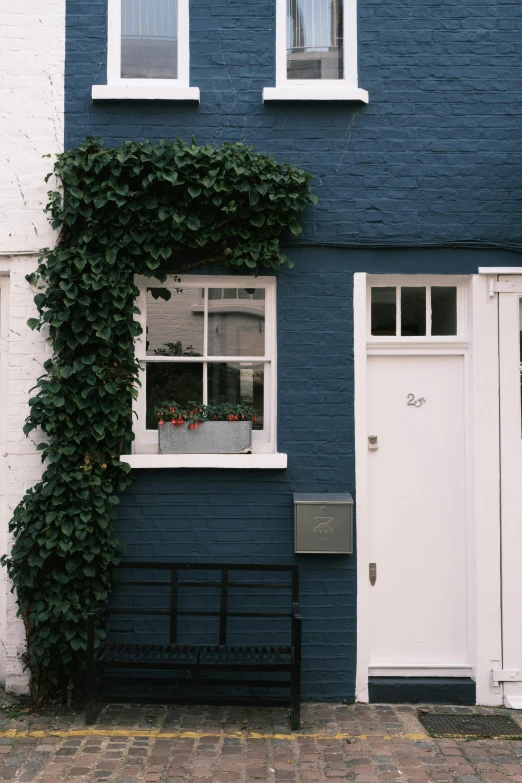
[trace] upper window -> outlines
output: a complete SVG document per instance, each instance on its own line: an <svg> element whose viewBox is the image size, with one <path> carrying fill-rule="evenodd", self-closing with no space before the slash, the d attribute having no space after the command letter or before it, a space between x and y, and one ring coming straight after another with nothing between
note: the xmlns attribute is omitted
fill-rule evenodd
<svg viewBox="0 0 522 783"><path fill-rule="evenodd" d="M369 337L396 339L401 338L456 338L462 334L464 325L463 313L464 299L462 286L455 282L442 277L426 283L412 279L396 284L391 281L370 281L369 286Z"/></svg>
<svg viewBox="0 0 522 783"><path fill-rule="evenodd" d="M93 99L136 98L140 99L147 98L186 100L199 100L199 89L189 87L189 0L108 0L108 40L107 85L93 85L92 95Z"/></svg>
<svg viewBox="0 0 522 783"><path fill-rule="evenodd" d="M290 99L294 98L332 100L355 100L369 101L367 92L358 88L357 67L357 11L356 0L276 0L276 88L265 88L263 95L265 100Z"/></svg>
<svg viewBox="0 0 522 783"><path fill-rule="evenodd" d="M213 405L225 403L250 405L257 409L258 414L253 433L253 451L275 452L275 282L273 278L205 278L193 277L180 283L170 278L164 283L140 279L139 319L144 332L137 342L137 353L142 371L141 386L135 408L137 418L135 450L146 453L157 452L158 434L154 411L157 405L169 399L186 408L192 402Z"/></svg>

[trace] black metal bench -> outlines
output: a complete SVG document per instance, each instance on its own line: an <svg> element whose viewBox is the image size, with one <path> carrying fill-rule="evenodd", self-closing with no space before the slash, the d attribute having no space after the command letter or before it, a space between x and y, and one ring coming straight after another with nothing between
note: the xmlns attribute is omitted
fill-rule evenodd
<svg viewBox="0 0 522 783"><path fill-rule="evenodd" d="M297 566L160 562L124 562L118 565L114 588L108 608L88 613L86 704L86 723L94 723L102 704L129 702L153 703L240 704L290 705L292 730L300 727L301 634L302 620L299 609L299 570ZM96 630L103 627L109 636L96 646ZM262 634L268 644L249 643L249 638ZM181 637L199 637L196 644L180 644ZM152 689L148 693L136 695L136 686ZM161 694L149 695L158 684L162 689ZM110 628L112 615L116 618L116 628ZM118 636L126 641L118 643L110 638ZM210 633L214 637L211 643L205 643ZM254 691L255 696L241 694L245 691ZM134 687L121 692L121 685ZM257 679L251 679L248 673L257 673ZM278 643L284 635L288 643ZM203 693L210 686L210 694ZM276 627L280 622L287 627Z"/></svg>

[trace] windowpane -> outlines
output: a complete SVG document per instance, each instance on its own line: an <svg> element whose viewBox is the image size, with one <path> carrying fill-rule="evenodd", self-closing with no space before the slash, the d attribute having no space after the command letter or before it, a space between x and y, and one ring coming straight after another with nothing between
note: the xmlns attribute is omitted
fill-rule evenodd
<svg viewBox="0 0 522 783"><path fill-rule="evenodd" d="M203 352L203 300L200 288L180 288L172 285L167 287L147 288L147 344L146 351L147 355L184 356L201 356Z"/></svg>
<svg viewBox="0 0 522 783"><path fill-rule="evenodd" d="M448 336L457 334L457 288L454 286L431 286L431 334L434 336Z"/></svg>
<svg viewBox="0 0 522 783"><path fill-rule="evenodd" d="M177 22L177 0L121 0L122 35L121 40L121 78L150 78L177 79L177 59L178 45Z"/></svg>
<svg viewBox="0 0 522 783"><path fill-rule="evenodd" d="M401 287L401 336L426 336L426 287Z"/></svg>
<svg viewBox="0 0 522 783"><path fill-rule="evenodd" d="M154 414L154 408L162 402L175 402L182 407L187 407L190 402L203 403L203 365L199 363L151 362L146 364L146 429L157 429L157 421Z"/></svg>
<svg viewBox="0 0 522 783"><path fill-rule="evenodd" d="M264 409L264 364L214 363L208 363L208 405L215 405L224 403L252 405L258 412L257 422L253 425L253 429L258 430L263 429Z"/></svg>
<svg viewBox="0 0 522 783"><path fill-rule="evenodd" d="M209 289L208 318L208 355L217 356L265 356L265 308L264 289ZM263 298L259 297L258 292L263 292Z"/></svg>
<svg viewBox="0 0 522 783"><path fill-rule="evenodd" d="M371 334L377 336L396 336L396 287L372 287L371 292Z"/></svg>
<svg viewBox="0 0 522 783"><path fill-rule="evenodd" d="M343 79L343 0L287 0L287 79Z"/></svg>

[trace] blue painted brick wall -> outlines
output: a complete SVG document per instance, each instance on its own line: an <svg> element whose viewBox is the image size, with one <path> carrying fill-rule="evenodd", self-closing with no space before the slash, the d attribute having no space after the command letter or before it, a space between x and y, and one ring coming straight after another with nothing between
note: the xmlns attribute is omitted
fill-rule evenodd
<svg viewBox="0 0 522 783"><path fill-rule="evenodd" d="M274 0L191 0L191 83L201 88L201 104L120 102L94 104L90 99L91 85L106 82L106 0L67 0L65 127L67 147L73 147L89 135L99 135L110 145L125 139L195 137L202 143L240 140L312 172L319 204L304 216L304 240L310 243L443 243L452 240L520 241L522 70L520 55L522 5L516 0L405 0L401 3L359 0L359 85L370 91L370 104L261 104L262 87L274 85ZM354 697L356 641L356 557L293 556L293 491L354 491L352 272L472 274L480 266L510 266L521 262L515 254L496 252L402 250L292 249L297 267L280 273L278 287L278 447L290 457L287 471L138 471L119 508L117 532L127 545L126 557L295 563L302 567L302 607L304 618L303 697L348 700Z"/></svg>
<svg viewBox="0 0 522 783"><path fill-rule="evenodd" d="M135 471L135 480L123 497L118 512L117 534L126 544L126 559L173 559L199 562L212 561L298 564L301 568L301 605L303 616L303 697L310 699L353 699L356 657L356 579L355 556L293 555L293 492L355 492L353 393L353 330L352 297L353 271L409 273L427 273L436 269L443 274L476 272L479 266L508 266L520 262L517 254L507 252L420 250L361 251L300 249L292 252L296 267L281 273L278 282L278 448L289 455L287 471L158 470Z"/></svg>
<svg viewBox="0 0 522 783"><path fill-rule="evenodd" d="M74 146L89 134L102 136L110 145L132 138L195 137L201 142L244 141L313 172L319 204L307 215L305 237L312 240L444 241L450 239L520 239L522 94L522 4L516 0L404 0L399 4L380 0L359 0L359 82L370 94L370 104L261 104L262 87L274 85L274 0L190 0L191 26L191 83L201 88L201 104L138 102L91 103L91 85L106 82L106 0L67 0L66 75L66 146Z"/></svg>

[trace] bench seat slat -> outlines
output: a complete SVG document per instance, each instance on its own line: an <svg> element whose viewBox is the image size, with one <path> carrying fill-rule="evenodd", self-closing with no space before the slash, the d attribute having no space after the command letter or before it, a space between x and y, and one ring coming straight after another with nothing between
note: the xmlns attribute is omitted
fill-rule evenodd
<svg viewBox="0 0 522 783"><path fill-rule="evenodd" d="M292 648L288 646L274 647L246 646L222 646L216 645L206 646L106 644L99 648L96 654L96 663L100 669L106 666L114 667L131 665L135 666L176 665L189 667L196 664L202 667L214 666L231 668L256 666L262 668L280 666L290 666L292 662Z"/></svg>

